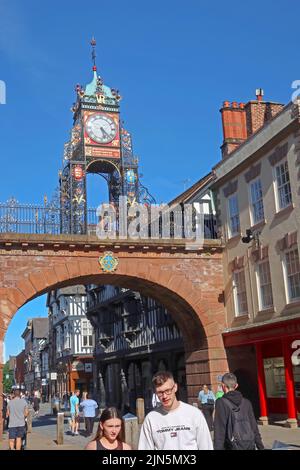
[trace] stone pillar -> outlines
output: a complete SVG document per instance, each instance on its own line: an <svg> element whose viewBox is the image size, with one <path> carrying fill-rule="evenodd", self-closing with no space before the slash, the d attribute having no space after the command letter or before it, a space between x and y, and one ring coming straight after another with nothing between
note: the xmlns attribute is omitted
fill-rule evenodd
<svg viewBox="0 0 300 470"><path fill-rule="evenodd" d="M31 433L32 431L32 409L30 408L28 409L27 422L27 433Z"/></svg>
<svg viewBox="0 0 300 470"><path fill-rule="evenodd" d="M145 410L144 399L142 398L137 398L136 403L136 412L138 420L138 424L142 424L144 420L145 416Z"/></svg>
<svg viewBox="0 0 300 470"><path fill-rule="evenodd" d="M264 367L262 353L262 347L261 343L255 343L256 353L258 381L258 387L260 406L260 414L259 423L263 425L267 425L268 423L267 397L265 379Z"/></svg>
<svg viewBox="0 0 300 470"><path fill-rule="evenodd" d="M100 410L105 408L106 406L106 394L104 382L101 372L100 370L98 374L99 384L99 406Z"/></svg>
<svg viewBox="0 0 300 470"><path fill-rule="evenodd" d="M120 373L121 379L121 384L122 400L122 404L121 408L122 414L126 408L128 409L130 405L129 400L129 394L128 387L124 370L122 368Z"/></svg>
<svg viewBox="0 0 300 470"><path fill-rule="evenodd" d="M132 414L128 413L122 418L124 425L125 442L131 446L133 450L137 450L138 446L139 433L138 418Z"/></svg>
<svg viewBox="0 0 300 470"><path fill-rule="evenodd" d="M57 443L58 445L62 445L64 442L64 413L58 412L57 415Z"/></svg>
<svg viewBox="0 0 300 470"><path fill-rule="evenodd" d="M290 339L283 339L282 344L284 360L285 373L286 393L286 400L287 404L288 418L286 424L287 427L293 428L297 428L297 409L295 395L295 386L293 374L293 368L291 359L292 351L290 345Z"/></svg>
<svg viewBox="0 0 300 470"><path fill-rule="evenodd" d="M97 368L97 362L95 361L94 360L92 368L93 376L93 397L95 400L98 395L97 378L98 374L97 373L98 366Z"/></svg>

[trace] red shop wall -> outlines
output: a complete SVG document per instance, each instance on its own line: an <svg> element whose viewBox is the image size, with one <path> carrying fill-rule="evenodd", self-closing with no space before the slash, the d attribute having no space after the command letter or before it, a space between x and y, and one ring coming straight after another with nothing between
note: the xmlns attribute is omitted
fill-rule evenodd
<svg viewBox="0 0 300 470"><path fill-rule="evenodd" d="M263 344L262 348L263 358L279 357L283 357L282 345L280 340L274 341ZM268 398L268 409L269 413L287 414L287 407L286 398ZM299 396L296 400L297 408L297 412L300 412L300 400ZM294 339L300 339L299 335L295 338L291 338L291 344ZM293 351L291 348L291 355Z"/></svg>

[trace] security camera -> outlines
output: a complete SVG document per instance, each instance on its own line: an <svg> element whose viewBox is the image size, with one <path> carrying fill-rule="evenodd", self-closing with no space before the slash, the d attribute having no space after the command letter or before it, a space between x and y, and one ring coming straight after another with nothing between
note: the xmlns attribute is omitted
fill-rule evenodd
<svg viewBox="0 0 300 470"><path fill-rule="evenodd" d="M244 243L248 243L254 239L254 235L251 229L246 229L246 236L242 237L242 242Z"/></svg>

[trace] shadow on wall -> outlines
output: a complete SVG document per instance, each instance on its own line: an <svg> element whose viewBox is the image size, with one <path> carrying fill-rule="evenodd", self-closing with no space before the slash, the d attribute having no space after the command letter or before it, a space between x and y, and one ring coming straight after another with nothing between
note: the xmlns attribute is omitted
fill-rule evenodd
<svg viewBox="0 0 300 470"><path fill-rule="evenodd" d="M258 419L260 415L260 410L258 394L257 384L253 382L252 378L249 375L249 371L241 368L237 369L232 372L236 375L239 386L238 389L242 394L246 398L251 402L254 410L255 417Z"/></svg>

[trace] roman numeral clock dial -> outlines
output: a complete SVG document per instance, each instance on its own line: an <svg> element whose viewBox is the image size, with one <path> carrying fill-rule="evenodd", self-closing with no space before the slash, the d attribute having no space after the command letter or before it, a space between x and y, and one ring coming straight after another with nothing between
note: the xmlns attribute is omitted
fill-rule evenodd
<svg viewBox="0 0 300 470"><path fill-rule="evenodd" d="M117 133L117 130L115 122L112 118L106 115L97 113L92 115L87 119L86 124L86 131L90 138L97 143L101 143L105 144L111 142L115 137Z"/></svg>

